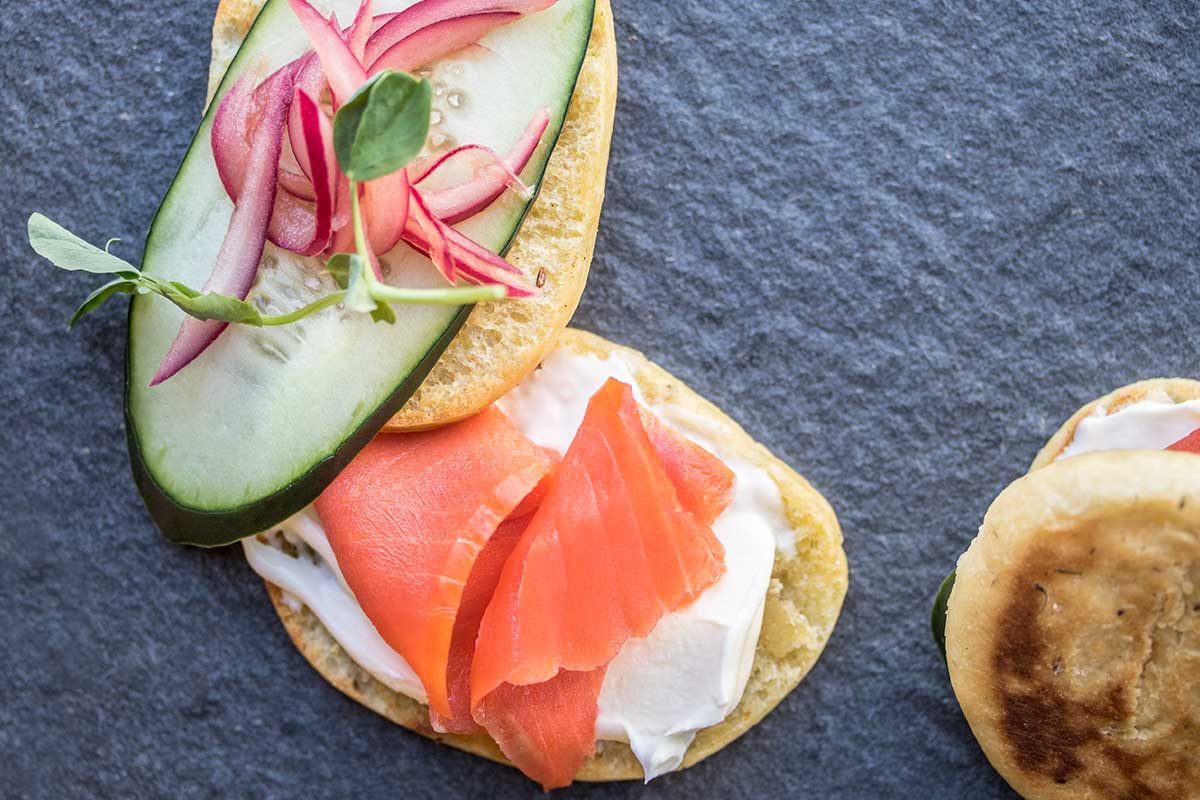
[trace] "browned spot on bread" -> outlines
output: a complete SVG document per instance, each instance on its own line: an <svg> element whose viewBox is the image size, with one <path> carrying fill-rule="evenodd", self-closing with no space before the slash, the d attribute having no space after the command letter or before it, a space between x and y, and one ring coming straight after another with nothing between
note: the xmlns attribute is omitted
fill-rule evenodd
<svg viewBox="0 0 1200 800"><path fill-rule="evenodd" d="M1015 768L1083 797L1176 800L1200 798L1200 753L1190 749L1200 741L1197 734L1200 692L1162 703L1158 692L1200 682L1200 627L1186 618L1196 587L1189 572L1195 569L1174 546L1162 548L1122 540L1098 549L1089 543L1114 537L1112 529L1077 530L1031 548L1009 576L1006 606L998 617L991 660L1001 736ZM1140 576L1135 582L1116 577L1128 571Z"/></svg>
<svg viewBox="0 0 1200 800"><path fill-rule="evenodd" d="M1046 661L1049 649L1037 619L1049 601L1048 592L1040 581L1017 578L1018 582L1027 584L1026 588L1017 590L1003 616L993 659L1002 713L1002 728L1012 750L1014 760L1022 770L1047 776L1059 784L1064 784L1077 775L1083 767L1080 748L1097 738L1096 726L1086 708L1080 707L1057 692L1055 685L1062 670L1061 656L1054 656L1047 667Z"/></svg>

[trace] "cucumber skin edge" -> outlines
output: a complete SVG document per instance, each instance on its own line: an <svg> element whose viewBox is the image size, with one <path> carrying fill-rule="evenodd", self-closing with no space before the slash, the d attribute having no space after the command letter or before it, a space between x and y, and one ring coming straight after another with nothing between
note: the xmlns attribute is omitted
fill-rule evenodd
<svg viewBox="0 0 1200 800"><path fill-rule="evenodd" d="M223 511L209 511L190 508L172 499L155 481L143 462L128 402L125 411L126 441L135 482L152 519L168 541L179 544L213 547L227 545L262 531L294 514L315 499L416 391L466 320L473 306L463 306L418 364L384 402L373 411L334 451L318 461L305 473L273 494L243 506ZM126 382L129 386L130 358L126 358Z"/></svg>
<svg viewBox="0 0 1200 800"><path fill-rule="evenodd" d="M273 494L243 506L223 511L208 511L189 507L174 500L156 482L142 459L131 411L130 392L132 385L132 338L127 335L125 351L125 375L124 408L126 443L135 483L153 521L167 540L173 543L206 547L224 546L263 531L289 517L313 501L418 389L465 322L474 305L462 307L416 366L400 384L334 451L318 461L305 473ZM588 2L591 19L576 66L569 97L573 97L594 27L594 2ZM540 192L540 177L533 196L525 206L500 254L504 256L510 248ZM543 175L561 134L571 105L569 100L547 154ZM223 76L212 102L218 103L236 56ZM134 302L128 304L126 331L130 331ZM162 209L161 203L149 225L148 238ZM186 159L186 151L171 181L173 185ZM261 13L247 32L247 40L262 17ZM205 118L212 109L211 103L206 109Z"/></svg>

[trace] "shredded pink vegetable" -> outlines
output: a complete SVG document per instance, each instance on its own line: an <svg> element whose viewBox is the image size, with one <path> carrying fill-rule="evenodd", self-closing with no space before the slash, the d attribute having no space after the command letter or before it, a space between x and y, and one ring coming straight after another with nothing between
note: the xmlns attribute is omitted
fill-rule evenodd
<svg viewBox="0 0 1200 800"><path fill-rule="evenodd" d="M285 191L298 199L311 202L316 199L312 184L311 179L302 173L292 170L281 165L279 172L279 189Z"/></svg>
<svg viewBox="0 0 1200 800"><path fill-rule="evenodd" d="M245 75L232 85L223 98L214 115L210 137L219 178L232 201L236 202L242 186L250 153L252 122L256 110L255 91L249 75Z"/></svg>
<svg viewBox="0 0 1200 800"><path fill-rule="evenodd" d="M458 146L440 156L423 162L409 178L414 183L421 183L453 160L464 160L473 159L476 163L483 162L488 166L495 166L507 175L507 184L521 193L527 193L529 189L522 180L519 174L512 170L501 156L489 147L478 144L467 144ZM475 172L481 171L482 167L476 165Z"/></svg>
<svg viewBox="0 0 1200 800"><path fill-rule="evenodd" d="M550 117L549 109L544 109L535 115L521 136L504 158L502 166L494 163L480 171L468 182L445 188L426 192L425 197L431 212L440 219L452 225L470 217L491 205L510 186L524 187L518 175L530 161L548 126ZM426 177L440 166L436 164L426 173Z"/></svg>
<svg viewBox="0 0 1200 800"><path fill-rule="evenodd" d="M250 86L249 76L243 76L226 94L215 113L211 133L211 140L218 174L228 195L236 202L244 179L249 157L250 141L261 114L262 98L259 91ZM315 199L307 168L301 160L303 154L295 153L296 163L305 174L301 174L288 167L282 154L279 172L279 187L300 199L311 201ZM291 110L292 116L297 113L294 103ZM298 131L289 138L298 139Z"/></svg>
<svg viewBox="0 0 1200 800"><path fill-rule="evenodd" d="M488 274L494 274L498 280L509 281L524 278L521 270L499 256L483 247L451 226L442 223L442 229L453 257L483 266L478 267L478 271Z"/></svg>
<svg viewBox="0 0 1200 800"><path fill-rule="evenodd" d="M295 62L297 70L296 87L308 92L312 96L319 99L328 85L323 67L320 59L315 52L310 51L298 58Z"/></svg>
<svg viewBox="0 0 1200 800"><path fill-rule="evenodd" d="M241 189L213 270L201 290L245 298L256 278L274 205L283 130L293 93L294 75L291 69L275 72L264 84L265 105L248 152L248 163ZM155 386L175 375L209 347L229 323L186 316L176 337L149 385Z"/></svg>
<svg viewBox="0 0 1200 800"><path fill-rule="evenodd" d="M289 0L290 5L300 20L319 59L337 103L344 104L367 79L367 73L343 37L342 32L332 20L323 16L306 0Z"/></svg>
<svg viewBox="0 0 1200 800"><path fill-rule="evenodd" d="M424 245L424 250L448 282L453 283L458 279L457 266L449 255L444 228L435 217L430 214L419 192L412 190L410 200L410 219L412 223L406 233L406 240L412 240L412 232L416 233L417 240Z"/></svg>
<svg viewBox="0 0 1200 800"><path fill-rule="evenodd" d="M321 64L315 53L308 53L295 61L296 77L296 90L305 92L309 97L319 100L327 85ZM288 120L288 139L290 143L300 142L304 134L298 104L293 101ZM299 168L311 183L311 168L307 161L307 155L304 148L292 144L291 150Z"/></svg>
<svg viewBox="0 0 1200 800"><path fill-rule="evenodd" d="M381 14L375 15L372 19L371 29L372 33L376 32L398 15L399 12L389 12Z"/></svg>
<svg viewBox="0 0 1200 800"><path fill-rule="evenodd" d="M354 252L355 246L352 219L349 183L345 176L339 176L336 197L335 209L333 221L335 232L334 237L326 251L325 256L340 252Z"/></svg>
<svg viewBox="0 0 1200 800"><path fill-rule="evenodd" d="M350 27L343 34L351 52L361 65L364 61L364 55L367 42L373 31L372 14L371 15L372 0L363 0Z"/></svg>
<svg viewBox="0 0 1200 800"><path fill-rule="evenodd" d="M297 95L289 110L289 142L296 163L306 174L299 174L280 163L274 206L267 233L268 239L277 246L304 255L315 255L327 246L332 228L335 172L331 125L309 94L297 88ZM261 123L263 104L268 101L261 88L247 92L247 85L239 81L226 96L215 114L212 135L215 160L219 175L230 197L236 203L241 193L250 161L248 143ZM286 71L294 73L302 69L302 65L292 64ZM306 123L302 122L305 109L309 111ZM319 178L315 182L312 174L319 171ZM314 158L319 158L320 164L312 164Z"/></svg>
<svg viewBox="0 0 1200 800"><path fill-rule="evenodd" d="M526 280L520 270L471 240L460 232L430 215L418 191L413 189L410 207L410 222L404 234L404 241L415 249L431 258L444 275L453 275L449 280L461 278L473 283L504 285L508 297L528 297L537 293L536 288Z"/></svg>
<svg viewBox="0 0 1200 800"><path fill-rule="evenodd" d="M413 33L390 47L377 58L368 62L368 72L371 76L386 69L410 72L470 45L496 27L519 19L521 15L512 13L479 14L437 22Z"/></svg>
<svg viewBox="0 0 1200 800"><path fill-rule="evenodd" d="M370 232L368 238L372 250L376 253L386 253L398 244L407 224L410 211L411 187L405 169L391 174L365 184L364 206Z"/></svg>
<svg viewBox="0 0 1200 800"><path fill-rule="evenodd" d="M441 22L479 14L502 13L525 15L546 9L553 5L556 0L420 0L404 10L394 14L383 24L377 27L367 46L364 63L372 63L391 47L422 29Z"/></svg>
<svg viewBox="0 0 1200 800"><path fill-rule="evenodd" d="M305 91L297 89L292 107L299 114L301 138L292 145L304 154L303 159L311 174L312 206L302 203L299 198L282 191L277 194L275 214L272 219L269 233L272 243L302 255L311 256L320 253L329 243L332 231L337 175L335 170L336 158L333 149L332 125L322 112L316 100ZM276 223L281 217L290 221L290 226L285 232ZM281 203L286 211L281 214Z"/></svg>

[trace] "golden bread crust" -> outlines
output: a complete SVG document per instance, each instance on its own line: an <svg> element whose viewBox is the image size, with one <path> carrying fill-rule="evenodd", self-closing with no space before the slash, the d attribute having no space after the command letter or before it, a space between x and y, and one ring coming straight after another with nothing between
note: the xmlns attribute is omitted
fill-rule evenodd
<svg viewBox="0 0 1200 800"><path fill-rule="evenodd" d="M993 766L1021 795L1032 800L1169 799L1200 798L1200 566L1200 459L1191 454L1145 451L1087 454L1040 468L1009 486L990 507L978 536L960 560L947 615L948 666L955 693L973 731Z"/></svg>
<svg viewBox="0 0 1200 800"><path fill-rule="evenodd" d="M757 723L801 681L818 659L832 633L847 590L848 577L840 527L829 503L800 475L772 455L724 413L642 355L587 333L567 328L557 343L570 351L605 356L620 350L634 366L639 388L650 403L666 402L712 421L721 447L767 470L780 489L795 535L796 555L790 558L777 553L752 673L741 703L725 721L699 732L682 765L688 767L721 749ZM308 608L292 609L276 587L266 585L278 615L301 654L335 687L369 708L418 733L493 760L507 763L490 737L439 734L430 729L426 707L383 686L350 660ZM587 781L639 779L643 772L627 745L618 743L603 743L602 749L587 761L576 779Z"/></svg>

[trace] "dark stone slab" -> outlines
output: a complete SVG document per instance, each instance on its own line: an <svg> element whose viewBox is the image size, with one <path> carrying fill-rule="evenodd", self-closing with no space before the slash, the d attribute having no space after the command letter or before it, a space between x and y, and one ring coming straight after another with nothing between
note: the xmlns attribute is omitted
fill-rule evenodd
<svg viewBox="0 0 1200 800"><path fill-rule="evenodd" d="M642 349L718 403L829 495L845 527L853 583L839 630L811 678L751 733L705 764L642 789L633 784L578 789L587 797L658 796L1011 798L982 757L958 711L925 628L928 600L999 490L1023 470L1047 435L1082 402L1134 378L1196 373L1200 232L1200 14L1191 3L914 3L882 13L818 4L617 2L621 96L605 216L592 281L576 324ZM209 552L167 546L153 529L127 476L121 413L123 316L114 306L67 335L63 320L92 283L37 263L25 245L24 218L40 208L95 242L119 235L133 258L199 114L213 2L43 2L7 6L0 18L0 252L4 261L0 438L8 478L0 489L0 794L7 796L229 797L534 795L521 776L400 731L329 689L292 648L237 550Z"/></svg>

